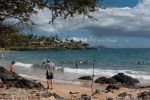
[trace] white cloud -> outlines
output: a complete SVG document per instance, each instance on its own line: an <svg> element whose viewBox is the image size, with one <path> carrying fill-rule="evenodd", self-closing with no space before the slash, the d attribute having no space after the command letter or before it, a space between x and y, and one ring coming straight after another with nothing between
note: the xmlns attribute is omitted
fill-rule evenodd
<svg viewBox="0 0 150 100"><path fill-rule="evenodd" d="M87 43L88 41L87 42L87 37L83 38L84 37L72 37L69 39L73 39L75 41L80 41L81 40L83 42Z"/></svg>
<svg viewBox="0 0 150 100"><path fill-rule="evenodd" d="M96 46L94 45L105 44L114 44L118 42L119 41L115 38L109 37L97 38L94 36L90 36L88 37L71 37L68 39L72 39L76 41L80 41L80 40L93 46L93 45Z"/></svg>
<svg viewBox="0 0 150 100"><path fill-rule="evenodd" d="M144 1L135 7L133 8L126 7L124 8L115 8L101 9L98 11L91 14L94 16L99 20L94 22L90 20L86 17L84 17L81 15L73 18L69 18L66 20L64 20L60 18L57 19L55 24L53 25L47 23L50 21L51 16L50 11L46 10L48 9L40 10L38 15L32 15L31 17L34 22L36 22L36 25L34 26L35 30L47 32L50 32L57 33L61 31L72 30L85 30L89 31L95 35L99 36L106 35L123 35L132 36L141 36L150 37L150 27L149 29L150 23L150 0L142 0Z"/></svg>
<svg viewBox="0 0 150 100"><path fill-rule="evenodd" d="M3 24L12 26L10 25L14 25L19 22L19 20L14 18L9 18L5 19L2 23Z"/></svg>

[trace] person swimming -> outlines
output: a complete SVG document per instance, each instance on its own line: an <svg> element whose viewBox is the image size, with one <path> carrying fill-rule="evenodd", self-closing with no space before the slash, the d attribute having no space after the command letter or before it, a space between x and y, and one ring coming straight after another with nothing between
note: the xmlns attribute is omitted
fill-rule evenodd
<svg viewBox="0 0 150 100"><path fill-rule="evenodd" d="M145 64L145 62L146 61L142 60L142 64Z"/></svg>
<svg viewBox="0 0 150 100"><path fill-rule="evenodd" d="M87 59L82 63L87 64L88 60Z"/></svg>
<svg viewBox="0 0 150 100"><path fill-rule="evenodd" d="M145 61L143 59L142 61L138 61L137 63L138 65L143 64L145 64Z"/></svg>

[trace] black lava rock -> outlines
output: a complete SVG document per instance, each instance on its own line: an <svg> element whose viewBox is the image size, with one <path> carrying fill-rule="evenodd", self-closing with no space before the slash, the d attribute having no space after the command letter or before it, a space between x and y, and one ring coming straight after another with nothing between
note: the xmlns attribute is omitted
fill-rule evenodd
<svg viewBox="0 0 150 100"><path fill-rule="evenodd" d="M47 98L53 96L53 93L49 92L44 92L39 94L41 95L39 96Z"/></svg>
<svg viewBox="0 0 150 100"><path fill-rule="evenodd" d="M139 80L126 75L123 74L125 73L117 73L119 74L115 75L112 77L111 78L101 77L95 80L95 83L108 84L115 84L120 83L124 86L132 86L132 87L136 85L138 83L140 83Z"/></svg>
<svg viewBox="0 0 150 100"><path fill-rule="evenodd" d="M106 90L114 89L118 89L117 90L122 86L118 85L110 84L106 87Z"/></svg>
<svg viewBox="0 0 150 100"><path fill-rule="evenodd" d="M64 98L59 95L55 93L53 93L53 97L54 96L56 100L64 100Z"/></svg>
<svg viewBox="0 0 150 100"><path fill-rule="evenodd" d="M118 74L112 77L114 79L120 83L122 83L123 86L135 86L138 82L139 84L139 80L126 75L123 74L125 73L118 73Z"/></svg>
<svg viewBox="0 0 150 100"><path fill-rule="evenodd" d="M150 91L146 91L139 93L137 97L138 97L138 99L146 100L150 100Z"/></svg>
<svg viewBox="0 0 150 100"><path fill-rule="evenodd" d="M114 84L118 83L115 79L111 78L101 77L97 79L96 78L95 83L108 84Z"/></svg>
<svg viewBox="0 0 150 100"><path fill-rule="evenodd" d="M82 96L81 94L81 99L84 100L91 100L91 96L86 95L88 94L83 94Z"/></svg>
<svg viewBox="0 0 150 100"><path fill-rule="evenodd" d="M83 76L77 79L86 80L92 80L92 77L90 76Z"/></svg>
<svg viewBox="0 0 150 100"><path fill-rule="evenodd" d="M114 99L110 97L105 100L114 100Z"/></svg>
<svg viewBox="0 0 150 100"><path fill-rule="evenodd" d="M20 76L17 74L10 72L3 67L0 66L0 78L2 81L4 86L5 85L8 89L10 87L23 88L32 89L33 88L45 90L45 88L41 83L37 83L31 80L29 80Z"/></svg>
<svg viewBox="0 0 150 100"><path fill-rule="evenodd" d="M118 97L124 97L129 96L127 97L132 97L132 94L130 94L126 92L119 94Z"/></svg>

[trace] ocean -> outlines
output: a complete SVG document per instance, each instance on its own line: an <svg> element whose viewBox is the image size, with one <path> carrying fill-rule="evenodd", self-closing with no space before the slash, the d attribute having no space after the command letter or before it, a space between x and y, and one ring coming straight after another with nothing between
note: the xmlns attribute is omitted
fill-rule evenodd
<svg viewBox="0 0 150 100"><path fill-rule="evenodd" d="M86 75L92 75L93 71L93 64L94 66L94 71L95 79L100 76L111 77L116 74L121 72L138 79L140 80L141 84L149 84L150 82L150 49L101 49L97 50L77 50L57 51L16 51L4 52L0 52L0 55L4 55L3 59L0 59L0 66L3 66L8 69L11 63L11 61L15 61L16 63L17 69L17 73L23 76L36 79L45 80L45 75L46 69L45 71L45 66L42 65L42 61L48 59L52 59L56 66L55 79L56 81L65 82L71 82L78 83L78 77ZM78 67L79 67L77 70L76 65L76 61L80 62Z"/></svg>

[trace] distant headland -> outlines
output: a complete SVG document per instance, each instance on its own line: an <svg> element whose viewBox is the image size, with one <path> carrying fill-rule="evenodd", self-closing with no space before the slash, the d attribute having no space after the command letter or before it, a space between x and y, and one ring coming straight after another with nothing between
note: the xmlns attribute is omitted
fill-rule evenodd
<svg viewBox="0 0 150 100"><path fill-rule="evenodd" d="M57 36L59 35L49 36L50 37L46 36L39 36L32 34L15 33L10 33L12 34L2 35L0 36L1 40L0 38L0 50L6 51L4 50L21 51L31 51L50 50L54 51L61 50L87 50L85 49L95 50L98 48L94 47L90 47L89 44L82 41L76 41L70 38L63 39L59 37Z"/></svg>

